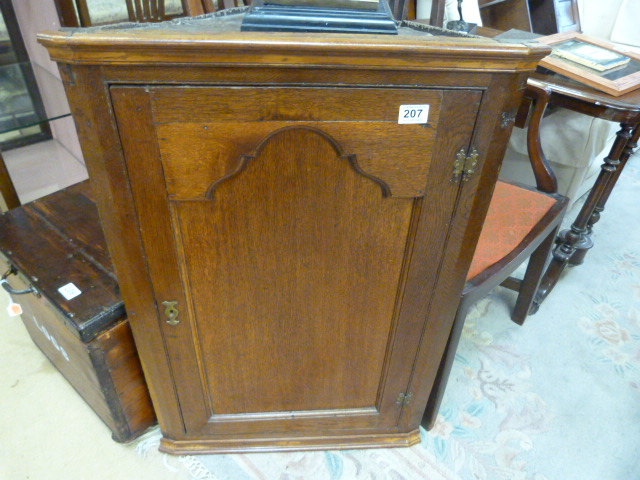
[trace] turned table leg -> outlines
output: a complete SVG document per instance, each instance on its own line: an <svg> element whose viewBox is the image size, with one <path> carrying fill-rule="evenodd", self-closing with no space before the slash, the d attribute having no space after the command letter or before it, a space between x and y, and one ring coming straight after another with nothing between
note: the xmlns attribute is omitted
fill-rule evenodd
<svg viewBox="0 0 640 480"><path fill-rule="evenodd" d="M640 123L634 127L630 136L623 147L622 152L619 158L619 164L608 180L599 198L587 223L585 235L585 248L576 247L577 249L569 261L569 265L578 265L582 264L589 249L593 246L593 242L590 237L592 233L593 225L599 221L608 199L627 161L632 154L635 148L637 148L640 135ZM610 156L612 156L615 145L614 143Z"/></svg>
<svg viewBox="0 0 640 480"><path fill-rule="evenodd" d="M605 158L599 175L584 204L574 222L568 230L564 230L558 237L558 244L554 250L552 259L543 279L532 308L536 308L548 294L556 284L562 272L568 263L577 265L583 261L587 251L594 245L590 235L590 228L597 220L607 198L617 179L616 173L620 164L630 156L633 146L629 142L635 137L637 142L638 125L622 123L621 128L617 133L615 141L610 151L609 156ZM598 206L600 211L595 211Z"/></svg>

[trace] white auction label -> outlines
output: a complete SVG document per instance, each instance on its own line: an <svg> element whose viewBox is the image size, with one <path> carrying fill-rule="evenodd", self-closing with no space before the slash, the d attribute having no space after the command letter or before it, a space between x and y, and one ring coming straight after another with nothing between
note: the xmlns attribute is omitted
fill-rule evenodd
<svg viewBox="0 0 640 480"><path fill-rule="evenodd" d="M64 296L66 300L70 300L76 297L82 293L73 283L68 283L58 289L59 293Z"/></svg>
<svg viewBox="0 0 640 480"><path fill-rule="evenodd" d="M424 124L428 123L429 104L425 105L400 105L399 113L398 124Z"/></svg>

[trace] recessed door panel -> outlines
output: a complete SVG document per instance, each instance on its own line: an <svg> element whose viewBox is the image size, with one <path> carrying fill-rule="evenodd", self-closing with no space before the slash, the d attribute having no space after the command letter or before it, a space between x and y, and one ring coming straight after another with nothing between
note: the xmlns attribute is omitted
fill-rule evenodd
<svg viewBox="0 0 640 480"><path fill-rule="evenodd" d="M375 407L386 347L382 339L389 337L395 302L395 291L401 272L413 200L384 198L384 185L357 172L348 155L342 155L332 140L319 130L293 127L272 133L253 157L244 157L236 174L211 187L209 200L195 202L175 201L186 267L208 387L213 392L226 392L212 397L213 413L227 414Z"/></svg>
<svg viewBox="0 0 640 480"><path fill-rule="evenodd" d="M439 124L448 113L446 125L462 120L446 138L467 148L481 94L417 88L348 88L112 87L112 94L117 118L136 117L142 126L136 135L121 132L143 239L157 306L144 314L157 315L172 363L172 376L187 435L196 435L309 435L375 431L394 433L412 368L424 319L416 305L430 301L415 295L419 281L434 284L440 264L438 255L430 254L430 266L414 268L423 253L414 255L414 241L418 232L438 251L440 239L445 238L459 185L450 181L456 144L443 144L451 153L451 163L435 158ZM431 105L426 124L398 124L399 107L409 105ZM180 321L174 325L167 324L161 305L166 301L176 302ZM465 98L468 111L440 112L444 105L459 105L456 97ZM425 219L442 218L432 232ZM427 281L409 273L426 271ZM427 187L433 178L446 180Z"/></svg>

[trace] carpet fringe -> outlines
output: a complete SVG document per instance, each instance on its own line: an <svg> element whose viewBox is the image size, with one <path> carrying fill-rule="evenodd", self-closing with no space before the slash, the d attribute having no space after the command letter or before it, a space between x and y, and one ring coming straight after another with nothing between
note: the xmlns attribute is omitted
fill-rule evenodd
<svg viewBox="0 0 640 480"><path fill-rule="evenodd" d="M147 432L137 439L135 449L136 452L141 458L146 459L150 452L157 452L160 446L162 434L158 426ZM180 462L187 470L193 480L218 480L200 461L198 458L192 455L182 455L177 457ZM168 463L168 454L162 454L164 467L173 472L180 470Z"/></svg>
<svg viewBox="0 0 640 480"><path fill-rule="evenodd" d="M218 478L211 473L200 461L198 458L192 455L186 456L180 456L180 461L187 469L191 475L194 480L218 480Z"/></svg>
<svg viewBox="0 0 640 480"><path fill-rule="evenodd" d="M156 451L159 449L161 438L162 440L162 434L158 426L146 432L136 440L135 452L142 458L146 459L149 453L149 452Z"/></svg>

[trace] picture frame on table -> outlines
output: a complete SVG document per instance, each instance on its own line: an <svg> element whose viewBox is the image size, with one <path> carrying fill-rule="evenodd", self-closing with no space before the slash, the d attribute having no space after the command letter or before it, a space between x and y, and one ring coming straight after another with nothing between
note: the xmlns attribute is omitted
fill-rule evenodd
<svg viewBox="0 0 640 480"><path fill-rule="evenodd" d="M552 49L552 54L540 61L538 65L604 92L614 96L620 96L640 87L640 54L625 49L603 40L574 32L566 32L539 38L536 41L549 45Z"/></svg>

